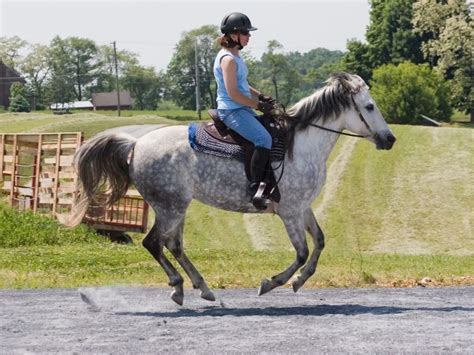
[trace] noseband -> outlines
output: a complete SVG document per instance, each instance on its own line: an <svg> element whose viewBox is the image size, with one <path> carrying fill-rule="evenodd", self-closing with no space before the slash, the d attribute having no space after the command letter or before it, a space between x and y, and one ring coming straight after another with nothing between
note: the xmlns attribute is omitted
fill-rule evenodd
<svg viewBox="0 0 474 355"><path fill-rule="evenodd" d="M324 127L313 123L309 123L309 125L320 129L335 133L342 135L360 138L366 138L372 136L374 136L374 134L361 112L356 104L353 95L358 92L351 92L350 96L355 109L359 116L359 117L366 127L371 134L369 135L361 135L343 132Z"/></svg>

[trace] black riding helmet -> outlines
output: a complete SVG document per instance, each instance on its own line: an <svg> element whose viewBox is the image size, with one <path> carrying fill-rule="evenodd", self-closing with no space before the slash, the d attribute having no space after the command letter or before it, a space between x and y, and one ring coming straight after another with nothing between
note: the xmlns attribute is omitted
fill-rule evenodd
<svg viewBox="0 0 474 355"><path fill-rule="evenodd" d="M244 14L238 12L234 12L225 16L222 21L220 29L223 34L229 34L235 31L244 30L249 31L253 31L258 29L253 27L251 23L249 18Z"/></svg>

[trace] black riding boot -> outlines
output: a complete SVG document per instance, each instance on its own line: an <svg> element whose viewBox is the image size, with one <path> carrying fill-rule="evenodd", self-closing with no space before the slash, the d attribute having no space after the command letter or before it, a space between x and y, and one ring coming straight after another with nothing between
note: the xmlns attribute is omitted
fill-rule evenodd
<svg viewBox="0 0 474 355"><path fill-rule="evenodd" d="M265 148L256 147L252 156L250 168L251 176L251 182L249 187L252 197L251 201L256 208L260 210L265 210L269 202L269 198L263 194L266 186L265 177L265 171L267 167L269 160L270 154L270 150Z"/></svg>

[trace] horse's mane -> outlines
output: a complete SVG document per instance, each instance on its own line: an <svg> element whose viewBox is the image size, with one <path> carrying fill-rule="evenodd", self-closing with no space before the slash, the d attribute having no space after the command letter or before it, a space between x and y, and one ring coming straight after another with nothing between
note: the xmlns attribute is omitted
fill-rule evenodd
<svg viewBox="0 0 474 355"><path fill-rule="evenodd" d="M326 82L326 85L318 90L313 94L302 99L288 110L285 115L285 120L288 125L289 130L288 137L288 151L291 158L294 142L294 138L296 131L307 128L311 122L324 122L330 119L335 119L345 110L351 106L351 95L366 87L365 83L359 76L343 72L333 74Z"/></svg>

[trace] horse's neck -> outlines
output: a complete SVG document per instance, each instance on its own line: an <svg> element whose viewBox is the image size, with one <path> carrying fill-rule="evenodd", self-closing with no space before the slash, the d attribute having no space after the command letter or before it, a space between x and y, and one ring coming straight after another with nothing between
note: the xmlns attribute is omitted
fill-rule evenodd
<svg viewBox="0 0 474 355"><path fill-rule="evenodd" d="M317 164L326 162L339 137L339 134L326 131L316 127L308 126L306 129L296 132L293 152L295 158L302 161L306 164ZM337 119L320 125L335 130L341 131L343 128L341 119Z"/></svg>

